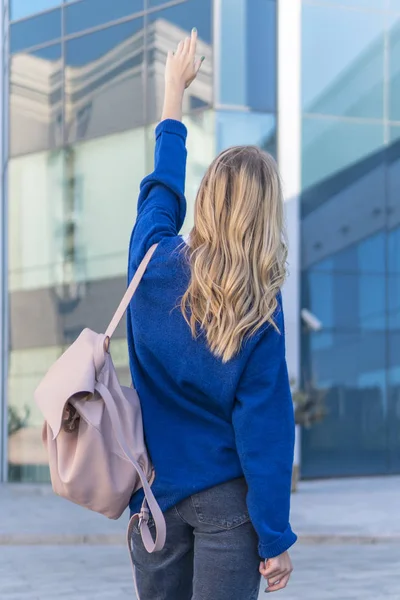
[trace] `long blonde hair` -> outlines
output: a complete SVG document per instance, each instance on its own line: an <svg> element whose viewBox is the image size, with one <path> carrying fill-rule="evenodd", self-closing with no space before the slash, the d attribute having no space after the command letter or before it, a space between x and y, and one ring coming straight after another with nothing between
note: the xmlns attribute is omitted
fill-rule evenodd
<svg viewBox="0 0 400 600"><path fill-rule="evenodd" d="M245 339L255 333L267 322L276 328L273 318L277 305L277 294L285 280L287 251L284 228L284 211L281 185L277 166L273 158L255 146L240 146L226 149L215 159L206 172L198 192L195 207L195 224L190 234L188 251L190 263L191 277L189 286L181 301L181 310L195 337L204 331L210 350L225 363L239 353Z"/></svg>

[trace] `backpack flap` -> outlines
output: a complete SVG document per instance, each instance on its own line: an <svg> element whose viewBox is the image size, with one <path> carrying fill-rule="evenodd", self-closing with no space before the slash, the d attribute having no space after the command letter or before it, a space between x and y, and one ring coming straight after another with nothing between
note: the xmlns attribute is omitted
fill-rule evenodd
<svg viewBox="0 0 400 600"><path fill-rule="evenodd" d="M104 364L104 349L105 335L96 333L86 327L76 340L66 351L51 367L35 391L34 398L46 421L49 425L54 439L58 436L61 428L65 407L71 397L78 395L72 403L77 408L88 395L93 395L95 391L96 373L100 372ZM99 420L99 415L94 413L93 417L95 421Z"/></svg>

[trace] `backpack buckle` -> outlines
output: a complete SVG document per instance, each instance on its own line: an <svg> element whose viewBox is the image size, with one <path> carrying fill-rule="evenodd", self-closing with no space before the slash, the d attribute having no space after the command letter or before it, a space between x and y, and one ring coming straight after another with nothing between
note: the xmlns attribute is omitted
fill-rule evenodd
<svg viewBox="0 0 400 600"><path fill-rule="evenodd" d="M140 531L140 527L141 528L143 522L147 524L149 520L149 509L147 508L142 507L141 511L139 515L138 527Z"/></svg>

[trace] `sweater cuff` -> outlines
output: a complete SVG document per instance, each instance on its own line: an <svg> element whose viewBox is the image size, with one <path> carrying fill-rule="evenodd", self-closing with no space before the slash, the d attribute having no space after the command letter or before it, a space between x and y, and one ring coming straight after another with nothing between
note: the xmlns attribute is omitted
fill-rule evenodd
<svg viewBox="0 0 400 600"><path fill-rule="evenodd" d="M185 143L187 136L187 129L185 125L180 121L172 119L165 119L158 124L155 131L156 140L163 132L175 134L181 137Z"/></svg>
<svg viewBox="0 0 400 600"><path fill-rule="evenodd" d="M258 547L260 557L265 560L276 557L288 550L296 541L298 537L294 534L289 525L285 532L276 541L269 544L264 544L260 543Z"/></svg>

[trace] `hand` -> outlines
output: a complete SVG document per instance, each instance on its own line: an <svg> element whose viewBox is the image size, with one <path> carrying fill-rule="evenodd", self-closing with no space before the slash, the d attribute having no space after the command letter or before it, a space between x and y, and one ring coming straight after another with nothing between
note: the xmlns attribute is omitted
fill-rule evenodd
<svg viewBox="0 0 400 600"><path fill-rule="evenodd" d="M169 52L167 60L165 73L166 91L170 90L171 88L175 91L182 93L195 79L205 57L196 60L197 38L197 31L194 27L191 34L191 38L187 37L184 41L180 41L175 52Z"/></svg>
<svg viewBox="0 0 400 600"><path fill-rule="evenodd" d="M260 563L260 573L268 582L268 586L265 591L268 592L274 592L285 588L290 578L293 568L291 560L288 551L276 557Z"/></svg>

